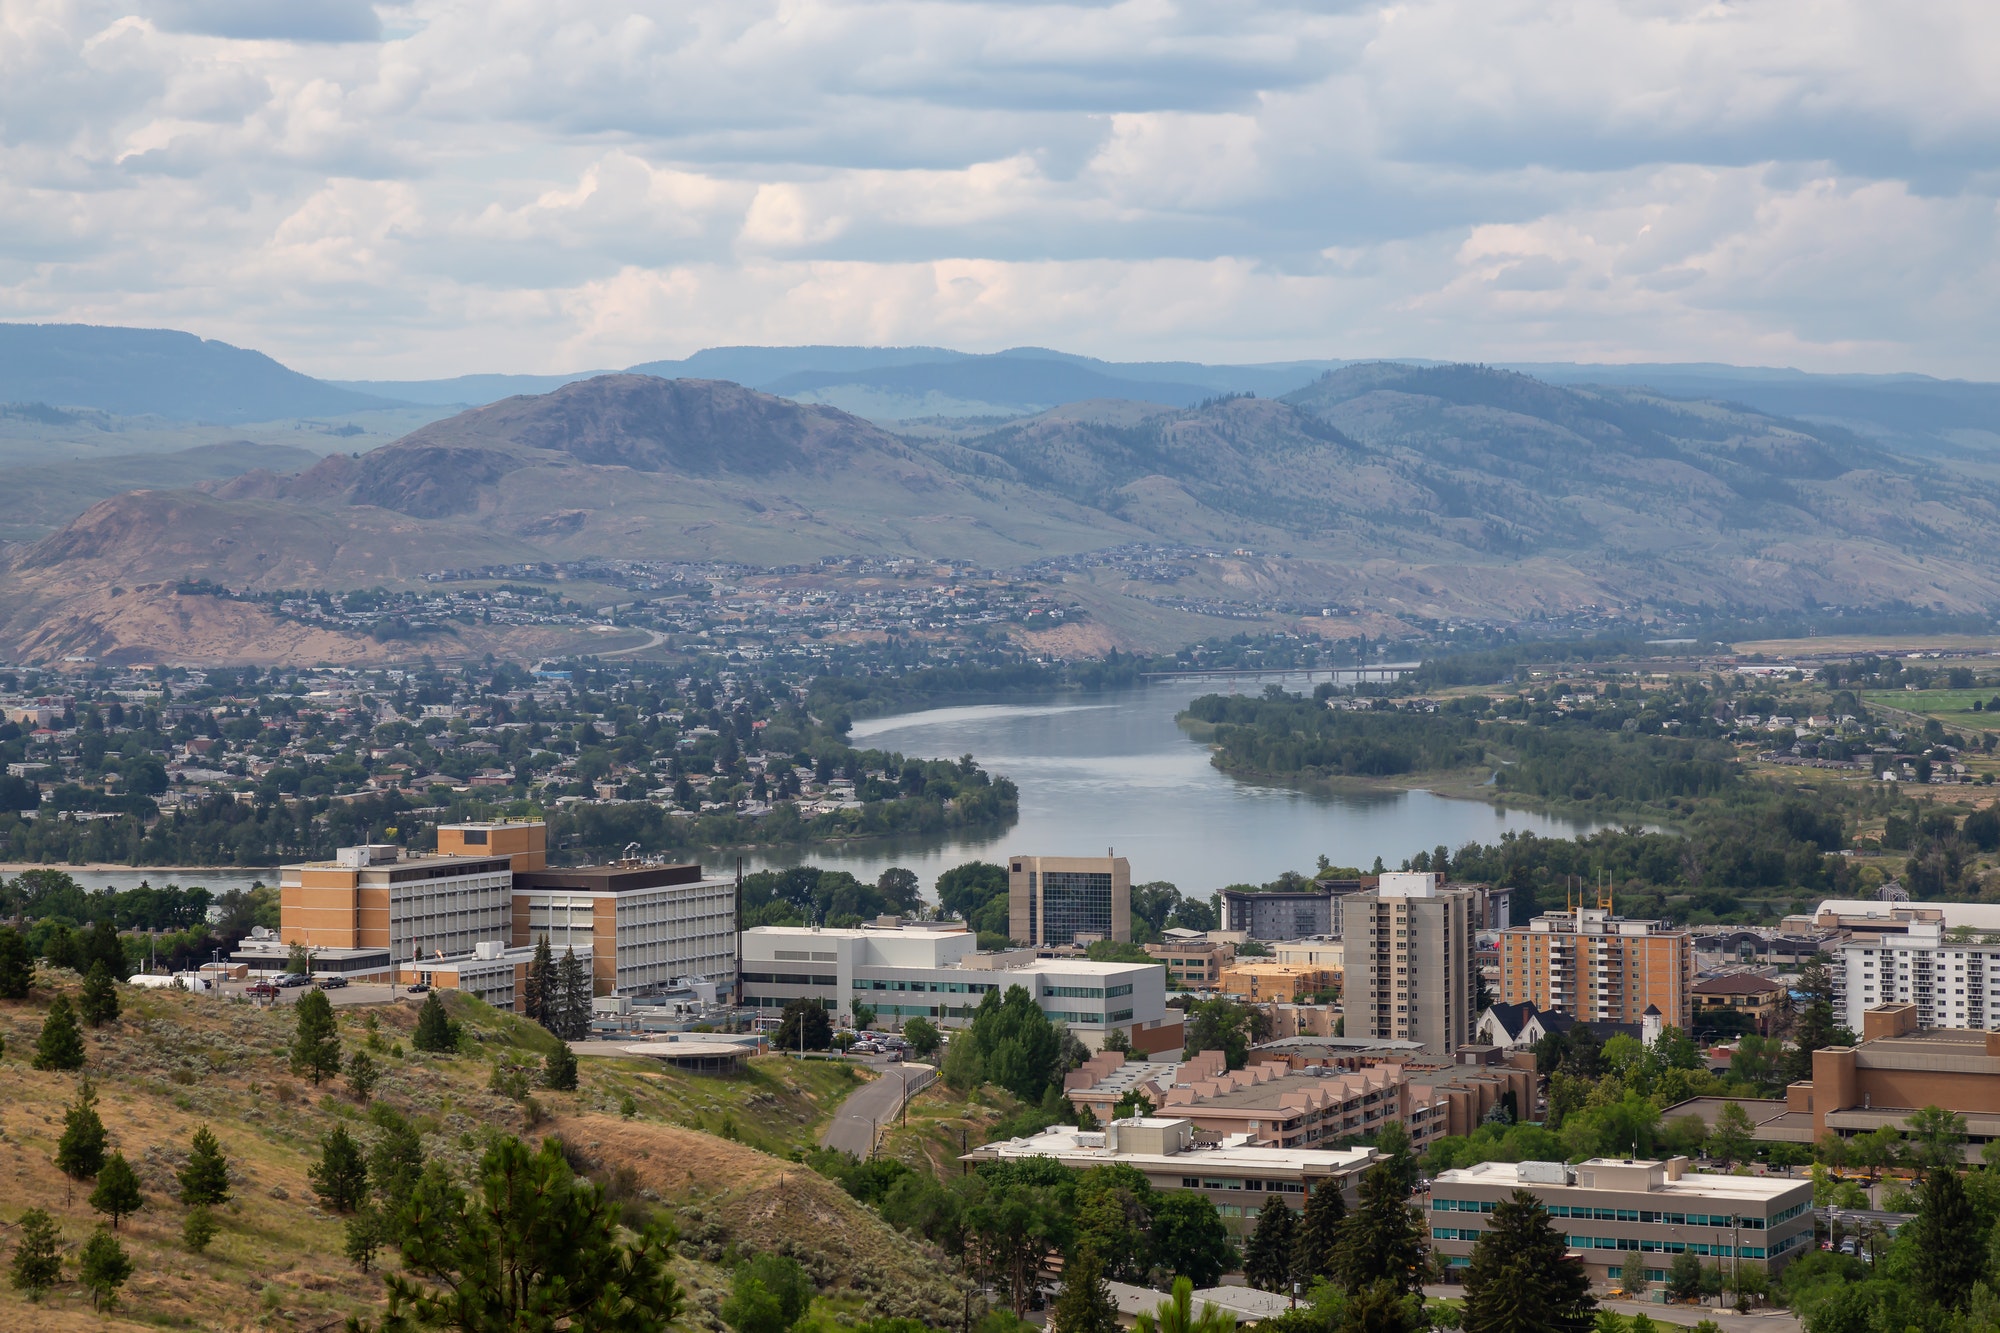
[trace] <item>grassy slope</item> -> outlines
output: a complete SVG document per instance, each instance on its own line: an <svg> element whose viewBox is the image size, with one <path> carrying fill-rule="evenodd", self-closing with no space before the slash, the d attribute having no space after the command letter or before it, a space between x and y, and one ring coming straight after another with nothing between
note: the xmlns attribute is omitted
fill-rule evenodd
<svg viewBox="0 0 2000 1333"><path fill-rule="evenodd" d="M303 1327L322 1327L380 1302L381 1279L355 1271L342 1257L342 1220L319 1210L307 1178L319 1138L340 1120L367 1143L375 1132L351 1098L327 1084L317 1091L286 1073L283 1049L292 1027L289 1008L271 1011L179 993L121 989L125 1016L86 1037L104 1123L141 1178L149 1203L119 1233L138 1266L115 1318L93 1315L81 1291L68 1286L34 1309L12 1288L0 1288L0 1328L264 1327L277 1311ZM758 1150L806 1147L854 1082L846 1067L763 1057L741 1078L712 1078L663 1073L639 1061L584 1059L579 1092L535 1094L550 1117L533 1135L559 1131L608 1177L619 1174L636 1208L670 1210L684 1234L682 1278L694 1297L688 1326L714 1328L724 1275L716 1263L742 1250L792 1248L827 1282L914 1316L958 1310L945 1269L812 1172ZM495 1058L537 1059L551 1039L539 1029L470 1000L453 1006L478 1041L476 1055L382 1057L387 1069L375 1096L417 1120L428 1152L463 1170L476 1161L488 1132L531 1133L522 1107L486 1089ZM0 1002L0 1170L12 1171L0 1223L10 1227L30 1203L51 1209L73 1253L98 1219L85 1202L90 1188L62 1177L51 1160L77 1076L33 1071L28 1064L53 979L48 973L29 1002ZM224 1229L206 1255L191 1256L178 1244L182 1218L173 1178L195 1126L211 1124L231 1160L235 1198L218 1213ZM408 1043L416 1011L403 1004L377 1008L384 1042ZM343 1041L359 1044L364 1010L341 1012ZM678 1126L726 1127L732 1120L744 1144ZM637 1116L619 1114L628 1095Z"/></svg>

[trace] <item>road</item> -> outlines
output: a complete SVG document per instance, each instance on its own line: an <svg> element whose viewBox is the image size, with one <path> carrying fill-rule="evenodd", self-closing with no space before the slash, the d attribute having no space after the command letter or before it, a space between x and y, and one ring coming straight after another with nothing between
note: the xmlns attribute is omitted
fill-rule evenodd
<svg viewBox="0 0 2000 1333"><path fill-rule="evenodd" d="M892 1061L867 1063L879 1076L859 1088L846 1099L821 1137L821 1145L865 1159L870 1156L878 1127L895 1117L902 1105L905 1081L929 1072L927 1066L905 1065Z"/></svg>
<svg viewBox="0 0 2000 1333"><path fill-rule="evenodd" d="M649 636L649 641L643 644L605 651L594 655L601 657L610 657L640 652L663 645L669 638L664 632L648 629L643 629Z"/></svg>
<svg viewBox="0 0 2000 1333"><path fill-rule="evenodd" d="M1800 1323L1789 1311L1765 1310L1746 1315L1705 1307L1678 1305L1662 1305L1630 1300L1603 1300L1600 1292L1600 1309L1609 1310L1627 1317L1642 1312L1657 1324L1692 1327L1704 1320L1711 1320L1725 1333L1800 1333ZM1424 1288L1426 1296L1444 1299L1462 1299L1465 1288L1454 1285L1431 1285Z"/></svg>

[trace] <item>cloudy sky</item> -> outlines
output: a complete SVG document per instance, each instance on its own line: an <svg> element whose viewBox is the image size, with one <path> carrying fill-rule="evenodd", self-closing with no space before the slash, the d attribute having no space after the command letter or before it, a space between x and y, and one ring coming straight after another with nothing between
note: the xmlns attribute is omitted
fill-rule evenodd
<svg viewBox="0 0 2000 1333"><path fill-rule="evenodd" d="M1694 360L1999 378L2000 6L1975 0L1732 0L1508 0L924 3L919 0L416 0L0 0L0 318L178 327L265 350L313 374L383 378L616 366L726 343L930 343L983 351L1033 343L1107 357L1236 360L1395 354L1504 360Z"/></svg>

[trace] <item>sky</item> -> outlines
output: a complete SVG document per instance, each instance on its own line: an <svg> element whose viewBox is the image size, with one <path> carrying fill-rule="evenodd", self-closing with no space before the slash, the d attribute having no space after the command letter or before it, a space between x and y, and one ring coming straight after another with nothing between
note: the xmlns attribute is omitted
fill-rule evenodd
<svg viewBox="0 0 2000 1333"><path fill-rule="evenodd" d="M981 352L1031 344L1116 359L1268 360L1393 355L1512 361L1703 361L2000 378L2000 5L1962 0L1893 5L1874 0L1509 0L925 3L918 0L416 0L0 0L0 319L174 327L262 350L315 375L374 379L614 367L724 344L935 344Z"/></svg>

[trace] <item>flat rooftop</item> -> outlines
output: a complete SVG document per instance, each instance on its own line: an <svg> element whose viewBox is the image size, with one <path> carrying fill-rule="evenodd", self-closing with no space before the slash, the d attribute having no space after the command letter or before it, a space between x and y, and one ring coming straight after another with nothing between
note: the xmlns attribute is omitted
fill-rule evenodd
<svg viewBox="0 0 2000 1333"><path fill-rule="evenodd" d="M1239 1171L1289 1171L1315 1175L1343 1174L1363 1168L1376 1158L1376 1149L1365 1147L1341 1150L1275 1148L1229 1144L1193 1147L1174 1153L1115 1152L1105 1146L1104 1131L1083 1131L1069 1126L1054 1126L1036 1135L986 1144L965 1156L972 1158L1019 1159L1044 1156L1086 1166L1117 1162L1135 1166L1197 1170L1229 1168ZM1149 1128L1163 1128L1183 1122L1175 1118L1151 1117L1119 1122Z"/></svg>
<svg viewBox="0 0 2000 1333"><path fill-rule="evenodd" d="M1765 1203L1802 1188L1810 1190L1810 1179L1689 1173L1676 1180L1664 1180L1644 1192L1672 1197L1729 1199ZM1489 1162L1442 1172L1435 1178L1434 1187L1452 1184L1471 1184L1546 1191L1571 1191L1581 1194L1640 1192L1616 1181L1593 1186L1569 1185L1525 1179L1520 1172L1521 1163ZM1587 1172L1594 1168L1638 1168L1663 1166L1658 1162L1615 1159L1593 1159L1572 1167L1573 1173Z"/></svg>
<svg viewBox="0 0 2000 1333"><path fill-rule="evenodd" d="M684 863L667 865L602 865L515 872L514 887L519 891L627 892L660 887L704 882L700 863ZM721 876L712 882L725 882Z"/></svg>

